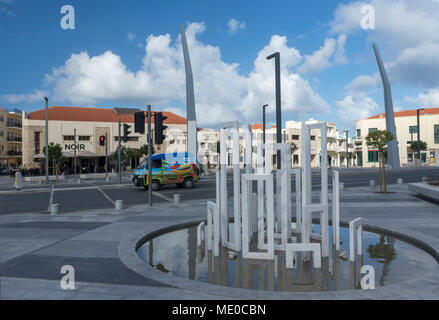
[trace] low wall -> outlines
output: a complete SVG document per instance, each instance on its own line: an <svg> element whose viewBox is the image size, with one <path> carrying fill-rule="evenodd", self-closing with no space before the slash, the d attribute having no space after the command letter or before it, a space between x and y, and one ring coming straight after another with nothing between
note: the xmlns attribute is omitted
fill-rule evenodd
<svg viewBox="0 0 439 320"><path fill-rule="evenodd" d="M439 202L439 186L434 186L427 183L410 183L408 186L408 190L418 194L429 199Z"/></svg>

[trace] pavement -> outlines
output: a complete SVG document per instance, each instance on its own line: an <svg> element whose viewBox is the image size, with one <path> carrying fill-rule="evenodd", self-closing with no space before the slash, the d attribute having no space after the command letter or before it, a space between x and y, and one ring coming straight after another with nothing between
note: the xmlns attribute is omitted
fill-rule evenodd
<svg viewBox="0 0 439 320"><path fill-rule="evenodd" d="M131 205L120 212L110 208L66 212L53 216L32 211L25 214L0 215L0 299L150 299L155 300L178 299L306 299L439 299L439 265L429 273L414 276L407 281L378 288L374 290L351 290L331 292L267 292L218 286L177 277L163 273L145 264L136 253L136 245L143 236L164 228L205 219L206 211L206 199L184 200L179 205L168 201L156 202L152 208L145 204ZM349 188L341 191L341 221L348 221L363 216L365 224L382 228L411 237L426 244L438 255L439 249L439 205L416 197L407 190L407 185L389 185L389 194L383 195L368 187ZM65 264L75 267L75 288L70 290L61 289L60 280L64 276L60 271Z"/></svg>
<svg viewBox="0 0 439 320"><path fill-rule="evenodd" d="M46 185L39 185L35 183L26 183L21 191L16 191L14 187L14 179L0 175L0 215L32 212L37 213L49 212L51 204L59 204L60 212L68 212L92 209L110 209L114 207L116 200L123 200L126 206L133 206L143 204L148 201L148 194L145 189L134 186L130 179L130 171L122 177L122 184L119 184L119 178L112 178L108 182L103 179L88 179L79 184L70 177L66 180ZM153 193L153 203L172 202L174 194L179 194L183 201L215 198L215 173L204 177L191 189L178 188L174 185L162 186L161 191ZM396 183L398 178L403 178L404 182L421 182L423 176L431 180L439 177L439 167L429 167L427 168L407 168L388 170L386 176L389 184ZM368 186L371 180L378 181L378 173L376 168L342 168L340 174L340 181L344 183L346 188ZM314 190L320 188L320 177L316 170L311 178ZM293 178L291 191L295 191L295 183ZM230 195L232 193L232 183L228 185ZM328 179L331 188L332 178ZM232 181L231 174L228 179Z"/></svg>

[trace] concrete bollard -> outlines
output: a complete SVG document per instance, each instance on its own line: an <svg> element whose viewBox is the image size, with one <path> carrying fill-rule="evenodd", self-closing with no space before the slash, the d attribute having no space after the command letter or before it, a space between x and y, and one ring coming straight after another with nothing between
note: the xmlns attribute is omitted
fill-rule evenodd
<svg viewBox="0 0 439 320"><path fill-rule="evenodd" d="M116 200L115 203L115 208L117 211L121 211L123 208L123 200Z"/></svg>
<svg viewBox="0 0 439 320"><path fill-rule="evenodd" d="M397 180L397 184L403 184L403 178L398 178Z"/></svg>
<svg viewBox="0 0 439 320"><path fill-rule="evenodd" d="M344 182L339 182L339 190L344 190Z"/></svg>
<svg viewBox="0 0 439 320"><path fill-rule="evenodd" d="M51 215L57 215L59 212L59 204L52 204L51 207Z"/></svg>
<svg viewBox="0 0 439 320"><path fill-rule="evenodd" d="M38 181L39 186L40 185L44 184L43 183L43 182L40 178Z"/></svg>
<svg viewBox="0 0 439 320"><path fill-rule="evenodd" d="M180 203L180 194L174 194L174 203L176 204Z"/></svg>
<svg viewBox="0 0 439 320"><path fill-rule="evenodd" d="M428 177L422 177L422 182L427 182L428 181Z"/></svg>
<svg viewBox="0 0 439 320"><path fill-rule="evenodd" d="M374 187L376 184L375 180L370 180L370 184L369 182L370 187Z"/></svg>
<svg viewBox="0 0 439 320"><path fill-rule="evenodd" d="M81 178L79 178L77 182L79 184L81 184Z"/></svg>
<svg viewBox="0 0 439 320"><path fill-rule="evenodd" d="M106 180L105 178L106 182L109 182L110 178L109 176L106 176Z"/></svg>

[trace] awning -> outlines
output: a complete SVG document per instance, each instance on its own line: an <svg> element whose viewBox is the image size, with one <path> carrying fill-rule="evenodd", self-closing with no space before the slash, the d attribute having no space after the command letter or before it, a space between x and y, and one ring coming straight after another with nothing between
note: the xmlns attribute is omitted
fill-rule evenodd
<svg viewBox="0 0 439 320"><path fill-rule="evenodd" d="M79 158L91 158L104 157L105 155L106 154L99 153L95 153L87 151L80 151L82 152L77 152L76 157ZM63 157L66 158L72 158L74 157L74 153L72 152L63 152ZM36 160L45 159L45 154L40 153L32 157Z"/></svg>

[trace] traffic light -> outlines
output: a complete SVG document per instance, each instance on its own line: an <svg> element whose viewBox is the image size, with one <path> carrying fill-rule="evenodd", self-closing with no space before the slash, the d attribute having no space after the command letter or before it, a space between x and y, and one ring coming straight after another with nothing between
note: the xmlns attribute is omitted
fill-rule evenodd
<svg viewBox="0 0 439 320"><path fill-rule="evenodd" d="M99 145L101 146L105 146L105 136L100 136L99 139Z"/></svg>
<svg viewBox="0 0 439 320"><path fill-rule="evenodd" d="M128 135L132 132L127 130L130 128L131 128L131 126L127 124L124 124L124 134L123 141L126 143L128 140Z"/></svg>
<svg viewBox="0 0 439 320"><path fill-rule="evenodd" d="M167 119L168 118L161 113L163 112L156 112L154 115L154 128L155 138L155 142L157 145L161 145L166 137L163 133L163 131L167 129L167 126L163 125L163 121Z"/></svg>
<svg viewBox="0 0 439 320"><path fill-rule="evenodd" d="M134 132L142 134L144 134L145 130L145 115L143 111L139 112L136 112L134 115L134 122L135 130Z"/></svg>

